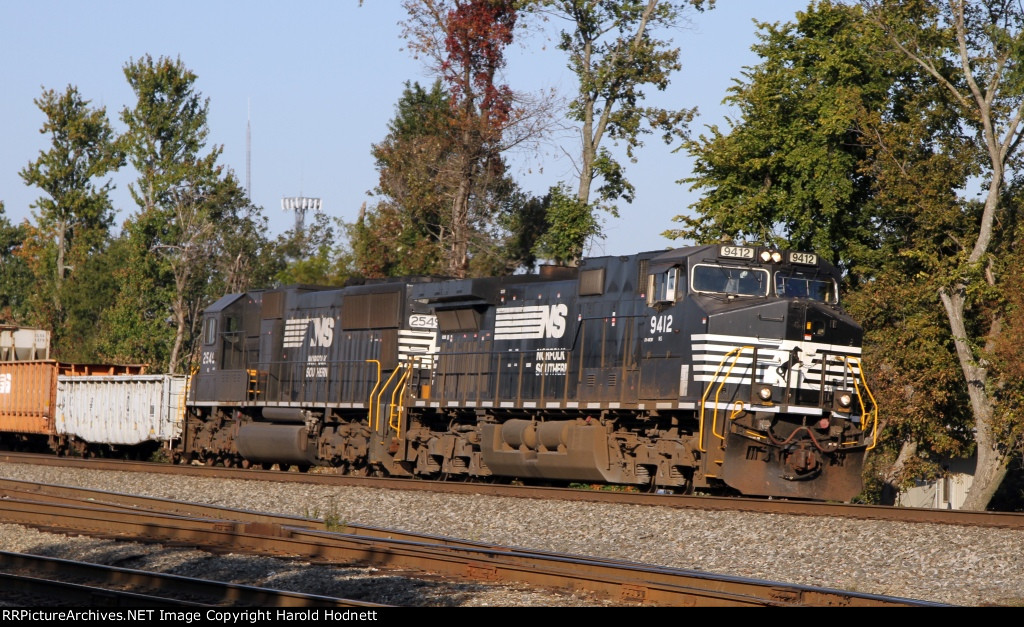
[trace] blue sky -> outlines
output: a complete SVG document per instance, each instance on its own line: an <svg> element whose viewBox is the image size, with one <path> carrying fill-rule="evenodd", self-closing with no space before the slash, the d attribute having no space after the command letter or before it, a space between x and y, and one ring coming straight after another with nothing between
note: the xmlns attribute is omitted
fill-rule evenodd
<svg viewBox="0 0 1024 627"><path fill-rule="evenodd" d="M294 216L281 210L281 198L302 195L322 198L324 213L352 222L378 179L369 148L384 137L405 80L431 82L422 64L403 49L399 21L405 16L398 0L316 0L272 1L180 0L166 3L114 0L1 0L0 9L0 197L12 222L32 217L30 206L42 193L24 184L18 172L50 145L39 131L45 118L33 102L45 88L61 92L71 83L94 106L104 106L116 132L124 131L118 113L134 100L123 74L124 64L147 54L177 58L197 75L196 89L209 100L210 143L224 146L221 161L246 185L247 123L251 129L251 187L253 203L263 206L274 235L294 225ZM648 93L651 102L666 107L699 107L692 129L697 134L708 124L722 124L728 111L720 104L734 78L758 60L749 49L756 40L754 21L787 22L808 5L809 0L718 0L715 10L691 14L691 23L675 32L673 41L681 48L683 66L666 92ZM620 219L605 218L606 239L595 243L589 255L626 254L682 244L661 237L661 232L674 227L672 217L686 212L697 197L677 181L691 174L690 159L665 147L652 135L634 163L627 163L627 176L638 189L634 203L620 205ZM570 96L576 85L561 53L541 36L513 45L504 81L517 91L553 87ZM559 179L573 181L572 166L562 153L577 154L580 149L570 137L558 144L509 156L523 189L539 196ZM112 196L119 223L136 209L126 189L135 174L127 167L111 178L117 187Z"/></svg>

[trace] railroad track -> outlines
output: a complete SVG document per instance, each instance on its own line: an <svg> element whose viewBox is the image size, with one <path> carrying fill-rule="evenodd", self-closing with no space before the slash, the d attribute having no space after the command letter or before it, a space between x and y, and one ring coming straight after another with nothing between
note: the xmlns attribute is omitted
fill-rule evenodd
<svg viewBox="0 0 1024 627"><path fill-rule="evenodd" d="M349 608L384 607L383 605L316 595L167 574L150 572L58 558L0 551L0 579L3 583L3 595L25 605L31 605L32 600L50 606L171 608L190 607L326 607Z"/></svg>
<svg viewBox="0 0 1024 627"><path fill-rule="evenodd" d="M83 532L102 536L198 546L214 550L294 557L339 565L362 564L484 582L517 582L543 588L578 590L620 602L666 606L934 606L939 604L914 600L864 594L639 564L621 560L601 559L505 547L435 536L353 525L330 532L323 521L77 488L4 480L0 484L0 522L15 523L55 532Z"/></svg>
<svg viewBox="0 0 1024 627"><path fill-rule="evenodd" d="M98 459L82 459L23 453L0 452L0 462L132 472L152 472L188 476L296 483L315 485L371 487L457 494L470 494L594 502L609 504L645 505L671 508L836 517L863 520L878 520L943 524L1013 529L1024 529L1024 513L906 508L888 506L725 497L677 495L478 483L449 482L326 474L288 472L202 466L178 465Z"/></svg>

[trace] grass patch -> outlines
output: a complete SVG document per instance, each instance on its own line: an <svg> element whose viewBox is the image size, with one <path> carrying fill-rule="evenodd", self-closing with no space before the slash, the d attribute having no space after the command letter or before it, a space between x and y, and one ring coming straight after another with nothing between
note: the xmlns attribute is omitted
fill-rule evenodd
<svg viewBox="0 0 1024 627"><path fill-rule="evenodd" d="M347 520L344 519L339 509L336 501L332 499L321 513L320 507L316 507L311 511L307 508L305 514L307 518L322 520L324 524L325 530L333 532L344 532L347 528Z"/></svg>

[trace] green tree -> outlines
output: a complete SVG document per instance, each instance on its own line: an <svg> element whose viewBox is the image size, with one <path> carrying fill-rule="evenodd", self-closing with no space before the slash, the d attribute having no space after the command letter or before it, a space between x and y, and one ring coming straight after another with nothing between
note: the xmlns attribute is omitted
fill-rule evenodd
<svg viewBox="0 0 1024 627"><path fill-rule="evenodd" d="M220 214L214 250L219 251L214 255L207 295L212 299L227 293L239 293L249 289L270 286L275 275L284 267L286 261L274 241L267 237L269 230L267 218L260 207L247 204L238 208L237 212L227 211Z"/></svg>
<svg viewBox="0 0 1024 627"><path fill-rule="evenodd" d="M134 107L122 109L121 118L128 128L123 140L128 159L138 173L137 181L128 187L140 210L124 224L128 266L122 270L119 301L108 317L110 339L108 347L113 356L135 356L177 373L190 352L202 306L207 302L218 257L228 229L238 226L238 215L250 208L248 200L233 174L216 163L223 149L215 145L206 154L208 102L195 91L196 76L178 59L145 57L125 64L124 73L137 98Z"/></svg>
<svg viewBox="0 0 1024 627"><path fill-rule="evenodd" d="M0 323L13 324L29 324L31 310L29 301L32 293L33 276L26 262L17 253L26 237L27 225L13 225L6 216L4 203L0 200Z"/></svg>
<svg viewBox="0 0 1024 627"><path fill-rule="evenodd" d="M66 283L63 304L67 319L60 335L54 338L52 353L56 358L73 362L92 363L102 361L101 350L102 339L97 332L104 311L116 301L118 290L116 275L123 260L114 255L112 241L101 251L76 262L70 278Z"/></svg>
<svg viewBox="0 0 1024 627"><path fill-rule="evenodd" d="M949 15L941 29L933 21L939 14L926 2L874 6L868 15L861 6L815 1L792 25L761 25L766 33L757 49L765 61L730 93L744 116L727 134L712 128L712 136L690 144L698 163L692 183L708 192L694 207L697 216L679 218L689 227L674 233L705 241L724 235L777 244L827 250L847 272L848 307L866 326L866 356L873 365L886 427L880 475L897 488L902 476L937 472L936 456L964 454L972 447L994 446L1005 459L1014 429L1006 423L994 430L990 417L1000 413L994 403L979 414L979 401L1013 382L984 377L986 364L1006 329L1008 300L997 295L1004 267L1019 248L1017 211L1008 207L996 212L1005 231L994 231L983 263L970 261L990 210L990 199L977 203L964 198L971 180L983 175L990 186L985 144L976 139L1001 122L983 123L984 115L966 115L953 87L971 83L954 61L973 48L957 42ZM893 44L893 32L919 33L943 64L938 76ZM1005 99L989 94L1011 121L1019 118L1019 101L1009 91ZM1002 65L989 66L989 86L1016 74L1006 56ZM980 454L981 481L975 494L985 493L987 460ZM964 366L964 347L972 349L970 368ZM963 308L951 307L958 293ZM1003 145L1012 152L1015 141ZM984 507L968 500L967 507Z"/></svg>
<svg viewBox="0 0 1024 627"><path fill-rule="evenodd" d="M395 117L389 122L387 136L371 149L380 176L375 191L378 200L371 206L362 208L358 220L345 227L351 246L351 260L354 273L365 277L448 274L451 270L452 198L457 195L462 177L451 177L453 165L460 157L458 120L452 117L452 100L438 79L429 90L418 84L407 83L397 104ZM463 272L474 275L511 271L521 266L533 265L532 246L538 221L534 212L537 200L526 197L504 171L503 163L495 173L473 178L472 211L464 234L469 252Z"/></svg>
<svg viewBox="0 0 1024 627"><path fill-rule="evenodd" d="M569 67L578 78L578 90L569 107L569 118L579 123L582 142L576 167L579 173L576 195L579 204L591 209L602 208L618 216L615 202L620 199L632 202L635 190L625 175L625 169L608 148L606 139L624 146L627 158L635 162L645 135L659 131L667 144L685 136L696 109L673 110L643 105L646 88L664 90L669 85L671 74L681 68L679 48L654 36L656 32L676 28L682 21L687 7L703 11L705 6L714 7L714 0L689 0L685 2L622 0L529 0L522 3L526 8L542 16L565 22L569 26L560 32L558 47L567 54ZM582 246L572 254L576 260L583 255ZM591 201L596 183L597 201Z"/></svg>
<svg viewBox="0 0 1024 627"><path fill-rule="evenodd" d="M113 187L111 180L100 181L123 164L124 158L118 148L104 108L92 108L70 84L62 94L48 89L34 102L47 117L39 133L49 135L51 146L19 172L26 184L36 186L46 194L33 203L36 226L28 234L36 240L21 248L23 257L35 257L29 261L36 275L35 303L38 319L55 333L54 344L59 347L79 345L72 338L65 338L69 331L66 327L87 328L94 325L96 314L105 303L92 299L104 292L97 283L104 280L102 275L89 273L86 268L106 247L114 215L108 194ZM68 300L82 301L85 296L93 307L74 307L80 319L68 318Z"/></svg>
<svg viewBox="0 0 1024 627"><path fill-rule="evenodd" d="M388 135L371 150L380 177L375 192L380 199L372 208L362 210L358 220L347 230L355 256L356 269L361 275L370 277L417 274L443 274L445 264L445 235L452 188L444 173L455 149L450 128L450 100L438 79L428 91L418 83L407 83L396 106L395 117L388 123Z"/></svg>
<svg viewBox="0 0 1024 627"><path fill-rule="evenodd" d="M1012 0L919 0L909 3L886 0L863 0L871 18L889 36L889 41L949 95L957 110L960 123L973 130L977 147L983 152L984 200L979 212L972 214L951 251L931 251L942 256L943 281L937 290L945 312L970 401L974 422L977 463L973 482L963 507L984 510L1006 474L1011 455L997 427L997 397L985 353L1005 331L1004 309L990 305L1007 256L1012 254L1019 241L1005 238L1016 235L1015 214L1002 202L1009 176L1020 171L1024 108L1024 6Z"/></svg>
<svg viewBox="0 0 1024 627"><path fill-rule="evenodd" d="M495 267L501 267L490 274L498 273L502 274L511 273L519 269L532 271L538 262L537 246L539 241L551 228L549 213L552 197L550 193L542 197L536 197L517 190L509 196L497 219L497 225L502 231L503 250L500 264L495 263Z"/></svg>
<svg viewBox="0 0 1024 627"><path fill-rule="evenodd" d="M352 255L345 249L343 244L337 244L336 232L345 229L345 224L339 219L332 220L326 215L319 211L314 214L312 222L301 229L290 230L278 238L273 254L284 261L273 275L273 283L277 285L303 284L316 285L343 285L353 274L351 267L353 263Z"/></svg>
<svg viewBox="0 0 1024 627"><path fill-rule="evenodd" d="M704 195L691 207L694 215L676 217L685 227L665 232L665 236L709 242L727 238L816 250L852 273L851 280L878 266L876 254L886 233L872 218L877 208L872 199L875 181L863 171L870 154L859 122L867 112L885 109L889 90L901 68L896 56L879 54L879 32L864 25L860 11L826 2L816 3L798 15L798 22L779 25L760 23L759 43L752 47L764 61L744 72L744 81L737 80L724 100L739 110L741 120L723 131L716 126L686 145L695 159L693 175L683 181Z"/></svg>
<svg viewBox="0 0 1024 627"><path fill-rule="evenodd" d="M561 264L568 264L577 261L587 241L600 236L600 226L589 205L583 202L562 183L551 188L546 200L547 211L544 217L545 228L538 238L533 248L537 255Z"/></svg>
<svg viewBox="0 0 1024 627"><path fill-rule="evenodd" d="M989 363L992 379L999 382L991 388L995 400L992 430L1007 451L1008 457L1016 458L1018 469L1024 456L1024 390L1024 362L1021 358L1021 348L1024 344L1024 248L1017 245L1005 258L1000 302L1000 333L995 335L984 354ZM1005 203L1011 211L1018 213L1024 204L1024 191L1018 179L1014 189L1007 193ZM1024 227L1018 219L1015 233L1009 241L1024 242ZM1015 511L1022 511L1021 493L1016 494ZM1001 491L1007 492L1009 482L1005 480Z"/></svg>
<svg viewBox="0 0 1024 627"><path fill-rule="evenodd" d="M877 370L872 377L885 403L886 442L879 459L889 467L876 466L889 488L907 488L913 479L939 477L946 458L967 455L973 444L971 412L955 356L953 341L937 298L938 288L945 279L942 260L959 247L958 238L971 230L970 221L979 211L977 203L963 201L962 193L968 180L977 173L978 153L945 94L913 68L892 85L887 105L866 110L858 123L862 143L869 151L860 171L874 183L873 214L864 216L879 228L879 248L857 266L861 276L869 276L847 299L847 308L867 327L867 359Z"/></svg>

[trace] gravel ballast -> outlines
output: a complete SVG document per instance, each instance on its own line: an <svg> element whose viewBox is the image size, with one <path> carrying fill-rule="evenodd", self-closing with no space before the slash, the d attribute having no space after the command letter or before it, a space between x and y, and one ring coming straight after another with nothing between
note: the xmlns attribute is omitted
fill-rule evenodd
<svg viewBox="0 0 1024 627"><path fill-rule="evenodd" d="M319 518L329 516L342 522L406 530L533 549L630 560L649 564L959 605L1024 605L1024 531L929 524L633 506L344 487L330 487L45 467L0 463L0 477L197 502L242 509ZM368 569L334 569L268 558L221 556L104 540L55 537L13 525L1 525L0 550L82 559L102 553L121 561L115 565L217 579L230 572L242 577L222 580L399 605L603 605L614 601L538 591L523 586L499 587L453 584L431 586ZM169 560L164 569L150 562Z"/></svg>

